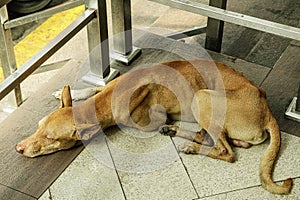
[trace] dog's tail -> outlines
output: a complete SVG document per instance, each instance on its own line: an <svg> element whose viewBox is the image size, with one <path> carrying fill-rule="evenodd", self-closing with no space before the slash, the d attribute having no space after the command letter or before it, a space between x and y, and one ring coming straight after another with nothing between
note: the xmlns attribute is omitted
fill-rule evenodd
<svg viewBox="0 0 300 200"><path fill-rule="evenodd" d="M275 161L278 155L280 149L281 141L280 130L278 125L275 119L271 113L269 113L267 126L266 129L270 134L270 144L264 155L262 157L260 162L259 171L260 178L263 189L264 188L268 191L275 194L289 194L292 188L292 186L293 182L291 178L286 179L282 185L279 185L275 183L272 179L272 177Z"/></svg>

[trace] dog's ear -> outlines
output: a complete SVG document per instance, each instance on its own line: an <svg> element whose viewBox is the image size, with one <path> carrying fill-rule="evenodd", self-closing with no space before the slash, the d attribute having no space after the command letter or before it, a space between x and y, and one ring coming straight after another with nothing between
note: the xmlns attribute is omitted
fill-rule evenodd
<svg viewBox="0 0 300 200"><path fill-rule="evenodd" d="M62 90L61 97L60 108L67 107L71 107L72 105L72 99L71 94L70 87L69 85L65 85Z"/></svg>
<svg viewBox="0 0 300 200"><path fill-rule="evenodd" d="M85 140L86 141L92 138L95 134L99 132L101 128L100 128L99 124L79 124L81 125L76 125L76 127L77 133L81 140Z"/></svg>

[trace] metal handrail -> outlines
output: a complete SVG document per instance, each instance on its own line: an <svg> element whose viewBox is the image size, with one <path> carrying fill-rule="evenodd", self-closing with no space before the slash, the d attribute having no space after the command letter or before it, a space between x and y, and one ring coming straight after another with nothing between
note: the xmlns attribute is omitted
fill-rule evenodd
<svg viewBox="0 0 300 200"><path fill-rule="evenodd" d="M300 40L300 29L298 28L273 22L250 16L239 13L226 10L218 8L204 4L191 1L187 0L149 0L155 2L176 8L182 10L205 16L227 22L258 30L276 35L296 40Z"/></svg>
<svg viewBox="0 0 300 200"><path fill-rule="evenodd" d="M42 19L47 18L59 12L61 12L84 4L84 1L82 0L77 0L75 1L71 1L65 2L56 6L54 6L45 10L44 10L20 17L8 21L4 24L4 28L7 29L13 28L28 23Z"/></svg>
<svg viewBox="0 0 300 200"><path fill-rule="evenodd" d="M0 100L2 99L11 91L31 74L44 62L65 44L83 28L93 19L96 17L96 12L92 9L88 9L71 24L65 29L57 36L51 41L41 50L20 67L2 82L0 84Z"/></svg>
<svg viewBox="0 0 300 200"><path fill-rule="evenodd" d="M1 44L5 47L1 51L1 58L4 75L6 79L1 83L1 91L12 91L14 89L15 93L15 97L17 106L19 106L23 102L21 89L20 84L23 80L29 76L31 69L36 69L37 67L27 65L25 64L29 64L29 61L22 66L20 70L17 70L16 62L11 33L11 28L17 27L24 24L28 23L45 18L47 18L54 14L76 7L80 5L84 4L84 0L76 0L68 1L64 3L52 7L42 11L37 12L21 17L9 21L6 5L11 1L9 0L5 0L1 2L0 6L1 22L1 34L0 38ZM22 79L18 79L13 81L12 77L21 77L19 76L26 77ZM1 96L0 100L7 94L4 92ZM25 74L21 75L20 71L26 69L24 72ZM13 85L13 89L9 84L11 83Z"/></svg>

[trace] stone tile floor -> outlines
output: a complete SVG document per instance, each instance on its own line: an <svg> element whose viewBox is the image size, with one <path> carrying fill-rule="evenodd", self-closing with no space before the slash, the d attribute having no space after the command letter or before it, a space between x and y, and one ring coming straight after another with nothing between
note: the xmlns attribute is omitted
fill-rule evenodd
<svg viewBox="0 0 300 200"><path fill-rule="evenodd" d="M299 156L300 152L300 139L289 134L283 133L283 147L275 169L274 177L277 182L289 177L294 178L294 186L291 196L277 196L270 194L261 188L258 177L258 165L260 157L267 147L267 143L246 150L234 148L239 160L235 163L231 164L201 156L186 155L177 152L176 145L183 141L178 138L173 139L161 136L157 133L141 133L143 137L139 136L131 129L112 129L106 137L100 136L96 138L82 152L44 194L40 199L45 200L51 198L55 200L68 199L209 199L300 199L300 171L298 166L300 162ZM205 22L205 18L197 16L153 3L136 0L133 5L133 22L138 28L147 27L155 33L167 33L171 31L184 29L188 27L198 26ZM84 33L77 39L71 41L70 46L64 48L47 62L54 63L74 57L78 57L74 52L70 54L69 48L76 49L76 46L82 46L82 41L85 37ZM30 87L40 84L40 80L46 83L56 71L52 71L47 74L41 74L38 79L33 75L33 82L29 83ZM177 18L169 26L170 16L186 16ZM196 124L187 124L192 129L196 129Z"/></svg>

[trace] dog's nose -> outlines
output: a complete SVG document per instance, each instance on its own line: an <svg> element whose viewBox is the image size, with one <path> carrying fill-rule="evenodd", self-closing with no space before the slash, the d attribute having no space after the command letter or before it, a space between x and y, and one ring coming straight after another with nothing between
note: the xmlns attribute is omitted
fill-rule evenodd
<svg viewBox="0 0 300 200"><path fill-rule="evenodd" d="M18 153L23 154L25 147L23 145L19 144L17 144L15 148Z"/></svg>

